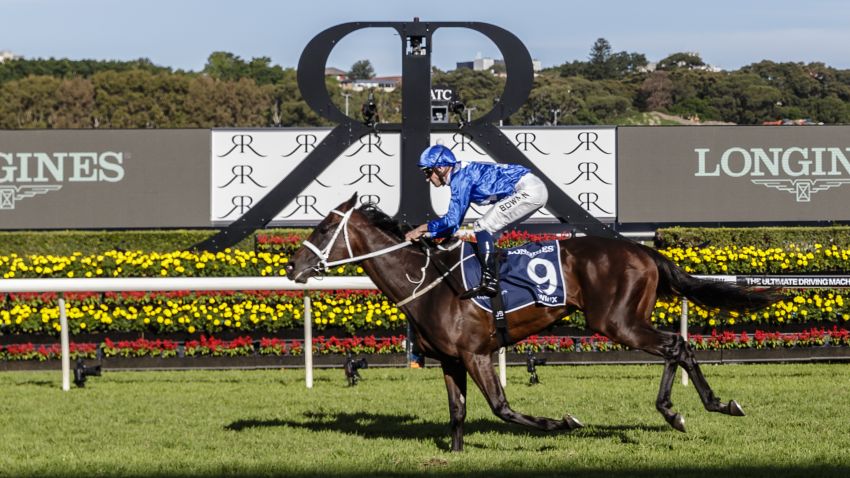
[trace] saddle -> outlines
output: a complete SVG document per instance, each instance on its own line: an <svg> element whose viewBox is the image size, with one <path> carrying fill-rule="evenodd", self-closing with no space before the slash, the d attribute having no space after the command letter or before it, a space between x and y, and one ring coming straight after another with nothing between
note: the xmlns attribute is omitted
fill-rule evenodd
<svg viewBox="0 0 850 478"><path fill-rule="evenodd" d="M499 286L499 293L493 298L479 296L471 299L475 305L493 314L495 320L497 334L502 345L508 343L506 314L532 305L537 306L558 307L566 304L566 293L559 247L556 241L529 243L509 249L497 249L497 275ZM466 290L472 289L480 282L481 268L472 244L464 243L461 251L463 286Z"/></svg>

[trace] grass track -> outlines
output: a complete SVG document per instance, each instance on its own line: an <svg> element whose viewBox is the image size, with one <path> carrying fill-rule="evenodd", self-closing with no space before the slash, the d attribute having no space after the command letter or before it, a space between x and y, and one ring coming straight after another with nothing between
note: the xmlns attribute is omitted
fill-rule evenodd
<svg viewBox="0 0 850 478"><path fill-rule="evenodd" d="M9 372L0 374L0 477L121 476L143 477L290 476L499 476L682 477L766 476L850 477L850 367L846 364L799 364L795 365L728 365L703 367L711 385L722 399L737 399L749 416L738 418L704 412L692 386L674 385L673 402L686 419L687 435L671 430L653 407L661 372L661 365L539 367L541 385L528 386L525 368L509 367L507 395L514 409L527 413L558 417L569 410L587 426L571 434L546 434L503 423L492 415L479 391L470 383L465 452L449 453L447 400L440 370L363 369L364 380L355 388L346 388L342 370L317 370L315 388L305 389L302 370L156 372L110 372L90 379L87 388L61 392L59 372Z"/></svg>

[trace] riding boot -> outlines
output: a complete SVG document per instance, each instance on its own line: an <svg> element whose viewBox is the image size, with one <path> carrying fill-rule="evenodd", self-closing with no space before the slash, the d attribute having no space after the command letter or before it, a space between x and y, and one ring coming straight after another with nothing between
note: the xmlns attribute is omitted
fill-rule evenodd
<svg viewBox="0 0 850 478"><path fill-rule="evenodd" d="M477 243L476 248L476 256L481 266L481 280L479 285L463 293L459 297L462 299L468 299L473 297L482 296L493 297L498 293L498 289L496 257L494 243L492 235L486 231L476 232Z"/></svg>

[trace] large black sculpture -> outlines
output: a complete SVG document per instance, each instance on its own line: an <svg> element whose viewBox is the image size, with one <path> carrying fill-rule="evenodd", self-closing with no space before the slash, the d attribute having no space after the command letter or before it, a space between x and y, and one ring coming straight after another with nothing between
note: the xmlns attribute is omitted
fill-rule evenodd
<svg viewBox="0 0 850 478"><path fill-rule="evenodd" d="M491 39L501 52L506 66L507 80L503 94L492 110L462 127L464 132L496 161L520 164L530 169L545 182L549 190L549 201L546 208L562 222L570 223L571 228L589 235L618 238L618 233L598 220L582 208L541 172L495 125L517 111L527 99L533 83L532 61L529 52L515 35L497 26L479 22L423 22L416 19L412 22L357 22L341 24L323 31L311 40L305 48L299 61L297 75L300 92L307 103L318 114L338 124L321 143L287 176L245 214L214 236L196 245L195 249L216 252L235 244L257 229L265 226L313 180L352 144L362 137L375 131L401 133L401 201L398 214L413 222L421 222L434 214L429 202L421 199L429 196L428 186L415 166L421 152L430 145L431 131L459 132L462 125L449 123L432 123L430 90L432 35L439 28L464 28L476 31ZM403 88L402 97L402 124L366 124L348 117L333 104L325 85L325 67L330 53L343 37L359 29L394 27L401 39Z"/></svg>

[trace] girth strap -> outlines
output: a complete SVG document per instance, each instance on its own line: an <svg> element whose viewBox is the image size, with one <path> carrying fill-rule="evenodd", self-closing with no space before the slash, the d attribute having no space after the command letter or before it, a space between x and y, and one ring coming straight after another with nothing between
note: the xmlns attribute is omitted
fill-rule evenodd
<svg viewBox="0 0 850 478"><path fill-rule="evenodd" d="M499 278L500 274L500 261L502 256L500 250L496 249L495 253L496 265L493 272L496 279L496 294L491 300L495 325L495 335L500 348L509 344L508 326L504 309Z"/></svg>

